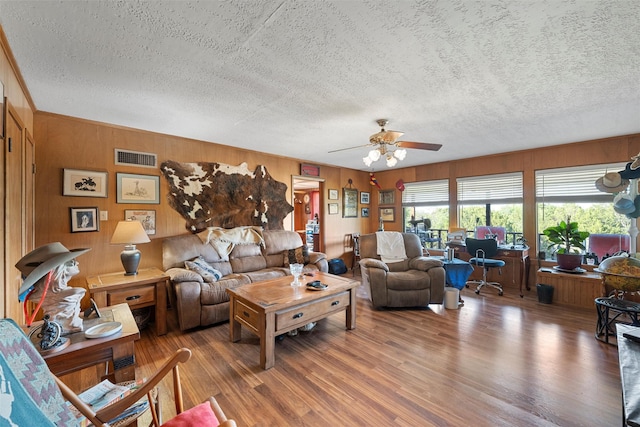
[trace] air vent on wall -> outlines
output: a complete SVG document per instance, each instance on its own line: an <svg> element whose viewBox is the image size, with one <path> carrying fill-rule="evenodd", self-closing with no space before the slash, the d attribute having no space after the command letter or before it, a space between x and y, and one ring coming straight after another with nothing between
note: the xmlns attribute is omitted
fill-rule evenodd
<svg viewBox="0 0 640 427"><path fill-rule="evenodd" d="M139 152L127 150L119 149L115 149L115 165L132 165L144 167L157 168L157 154Z"/></svg>

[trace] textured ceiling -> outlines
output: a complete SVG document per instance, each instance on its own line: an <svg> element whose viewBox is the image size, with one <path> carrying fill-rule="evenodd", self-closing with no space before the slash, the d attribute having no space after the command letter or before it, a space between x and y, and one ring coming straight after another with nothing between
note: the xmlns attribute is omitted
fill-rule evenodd
<svg viewBox="0 0 640 427"><path fill-rule="evenodd" d="M395 168L640 132L640 0L472 1L454 0L438 1L281 1L260 0L202 1L0 1L0 22L38 110L191 138L367 171L362 161L366 148L331 153L327 151L368 144L368 137L379 130L376 119L389 118L388 128L405 132L403 140L443 144L439 152L412 150ZM373 164L374 170L386 170L383 160Z"/></svg>

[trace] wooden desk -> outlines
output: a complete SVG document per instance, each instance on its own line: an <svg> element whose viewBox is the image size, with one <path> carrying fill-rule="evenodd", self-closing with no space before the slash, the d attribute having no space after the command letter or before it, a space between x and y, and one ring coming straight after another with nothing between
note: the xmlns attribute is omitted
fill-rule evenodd
<svg viewBox="0 0 640 427"><path fill-rule="evenodd" d="M136 276L126 276L121 272L87 277L86 280L91 296L99 307L103 307L123 303L127 303L133 309L155 306L155 322L157 335L164 335L167 331L167 292L170 278L162 271L157 268L141 269Z"/></svg>
<svg viewBox="0 0 640 427"><path fill-rule="evenodd" d="M492 269L488 272L487 277L489 281L495 281L505 285L510 284L514 286L518 285L521 298L523 295L523 285L526 290L530 290L528 279L530 266L529 248L521 246L502 246L498 248L498 254L493 258L505 261L505 267L503 267L503 274L500 276L496 269ZM461 260L468 261L473 255L467 253L465 245L452 245ZM480 280L482 276L481 269L477 269L471 276L469 280Z"/></svg>
<svg viewBox="0 0 640 427"><path fill-rule="evenodd" d="M535 282L554 286L554 291L553 302L562 304L588 308L593 308L595 304L595 298L604 296L602 290L602 279L600 274L595 272L587 272L580 274L567 273L556 271L551 268L538 269Z"/></svg>
<svg viewBox="0 0 640 427"><path fill-rule="evenodd" d="M113 382L121 382L135 380L135 356L134 341L140 338L139 331L128 304L119 304L101 309L102 318L96 318L94 313L90 319L84 319L84 330L101 322L110 321L117 321L122 323L123 327L121 331L108 337L93 339L86 338L83 331L65 336L72 342L64 350L42 355L53 374L59 376L71 373L105 362L109 363L112 368L110 375Z"/></svg>
<svg viewBox="0 0 640 427"><path fill-rule="evenodd" d="M304 285L300 287L291 287L292 276L285 276L280 278L253 283L226 290L230 297L230 340L235 343L241 339L241 326L244 326L260 338L260 364L263 369L269 369L275 365L275 337L346 309L346 330L354 329L356 325L356 288L360 282L317 271L312 278L304 276L304 282L316 280L328 285L327 290L317 291L307 290Z"/></svg>

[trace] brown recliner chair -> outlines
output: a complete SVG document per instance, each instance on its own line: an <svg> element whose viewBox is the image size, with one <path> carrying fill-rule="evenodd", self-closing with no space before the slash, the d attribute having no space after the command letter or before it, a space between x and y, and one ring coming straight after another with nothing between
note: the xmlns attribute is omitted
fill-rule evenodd
<svg viewBox="0 0 640 427"><path fill-rule="evenodd" d="M372 303L376 307L422 307L432 304L442 304L444 299L445 273L442 261L422 256L422 247L418 235L410 233L402 233L407 259L387 264L383 262L378 254L376 233L360 236L360 263L363 285L368 286Z"/></svg>

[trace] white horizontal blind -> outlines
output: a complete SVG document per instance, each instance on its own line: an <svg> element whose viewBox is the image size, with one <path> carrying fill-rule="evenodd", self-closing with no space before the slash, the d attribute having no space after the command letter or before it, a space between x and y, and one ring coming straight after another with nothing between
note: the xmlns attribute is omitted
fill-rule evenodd
<svg viewBox="0 0 640 427"><path fill-rule="evenodd" d="M505 204L514 203L522 203L523 199L523 180L521 172L513 173L460 178L457 179L457 191L458 203L461 205L484 204L489 203L501 203Z"/></svg>
<svg viewBox="0 0 640 427"><path fill-rule="evenodd" d="M423 206L448 205L449 193L448 179L443 180L437 180L409 183L405 183L405 189L402 193L402 202L403 206Z"/></svg>
<svg viewBox="0 0 640 427"><path fill-rule="evenodd" d="M596 180L604 175L608 172L615 172L625 170L626 163L615 163L553 169L539 170L535 172L536 190L536 198L537 202L555 203L562 203L581 202L586 203L611 202L612 198L611 194L602 192L597 189L595 185Z"/></svg>

